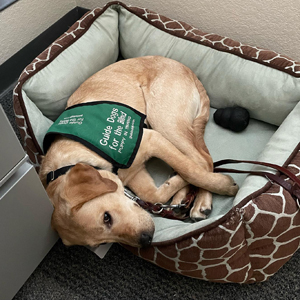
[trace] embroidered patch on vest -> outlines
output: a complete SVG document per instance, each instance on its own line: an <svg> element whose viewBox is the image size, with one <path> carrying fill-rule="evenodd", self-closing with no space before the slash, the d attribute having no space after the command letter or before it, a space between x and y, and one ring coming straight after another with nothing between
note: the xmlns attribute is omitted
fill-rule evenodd
<svg viewBox="0 0 300 300"><path fill-rule="evenodd" d="M105 101L96 101L98 102L83 103L67 108L58 118L48 130L44 138L43 145L45 154L50 146L56 135L59 134L79 142L95 152L113 164L116 168L129 168L134 160L142 138L144 121L146 117L144 114L124 104L115 102Z"/></svg>

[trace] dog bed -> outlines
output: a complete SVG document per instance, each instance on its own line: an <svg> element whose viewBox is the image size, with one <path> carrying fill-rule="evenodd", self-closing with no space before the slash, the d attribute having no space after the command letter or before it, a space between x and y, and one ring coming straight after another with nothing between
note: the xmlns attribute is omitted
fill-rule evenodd
<svg viewBox="0 0 300 300"><path fill-rule="evenodd" d="M211 117L206 130L205 139L214 161L227 158L265 161L287 167L293 173L300 177L300 63L278 53L246 45L218 35L205 33L183 22L176 21L144 8L129 6L119 2L112 2L101 8L94 9L85 15L32 62L22 73L14 91L14 107L17 121L24 143L24 147L38 171L42 153L42 142L47 129L64 109L68 98L88 77L106 66L115 62L119 57L128 58L150 55L159 55L175 59L190 67L197 75L206 89L211 101ZM152 246L143 250L124 246L137 255L166 269L184 275L209 281L251 283L266 280L288 261L299 246L300 234L300 217L298 204L284 188L259 176L240 174L233 174L234 178L241 188L235 198L213 195L213 210L208 219L198 222L171 220L153 215L156 229ZM243 132L235 133L220 127L213 122L212 114L216 109L230 106L241 106L249 111L251 118L249 125ZM167 167L154 159L148 166L158 185L168 173ZM253 170L273 171L261 166Z"/></svg>

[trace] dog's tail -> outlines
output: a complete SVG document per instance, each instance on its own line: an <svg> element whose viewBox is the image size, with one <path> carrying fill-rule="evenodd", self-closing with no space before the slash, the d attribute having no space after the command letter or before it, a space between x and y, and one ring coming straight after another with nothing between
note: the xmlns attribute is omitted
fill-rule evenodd
<svg viewBox="0 0 300 300"><path fill-rule="evenodd" d="M210 102L209 98L202 84L194 74L194 81L199 93L200 99L200 109L198 114L193 123L194 138L194 142L195 146L200 153L207 162L208 167L208 171L212 171L213 169L213 162L208 149L204 141L204 138L205 128L209 118Z"/></svg>

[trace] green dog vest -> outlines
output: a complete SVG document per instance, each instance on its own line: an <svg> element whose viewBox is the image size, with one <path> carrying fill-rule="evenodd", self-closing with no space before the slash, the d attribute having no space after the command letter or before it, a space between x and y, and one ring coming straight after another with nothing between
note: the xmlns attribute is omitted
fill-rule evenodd
<svg viewBox="0 0 300 300"><path fill-rule="evenodd" d="M59 134L81 143L101 156L113 164L116 168L129 168L133 161L139 148L143 133L143 127L146 116L140 112L131 107L121 103L106 101L98 101L75 105L66 109L58 118L48 130L44 138L43 144L44 152L46 153L57 134Z"/></svg>

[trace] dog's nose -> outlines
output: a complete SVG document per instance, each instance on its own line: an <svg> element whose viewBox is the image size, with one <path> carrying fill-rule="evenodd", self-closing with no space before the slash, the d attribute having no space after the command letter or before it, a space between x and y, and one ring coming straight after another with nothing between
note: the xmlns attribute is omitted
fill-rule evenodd
<svg viewBox="0 0 300 300"><path fill-rule="evenodd" d="M144 247L150 246L152 241L153 235L146 232L145 232L141 234L140 240L140 244L143 248Z"/></svg>

